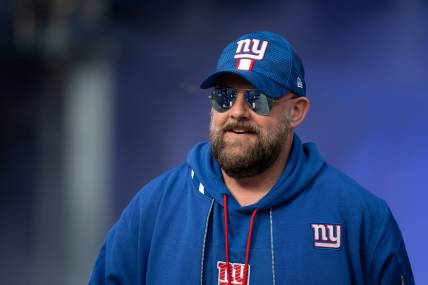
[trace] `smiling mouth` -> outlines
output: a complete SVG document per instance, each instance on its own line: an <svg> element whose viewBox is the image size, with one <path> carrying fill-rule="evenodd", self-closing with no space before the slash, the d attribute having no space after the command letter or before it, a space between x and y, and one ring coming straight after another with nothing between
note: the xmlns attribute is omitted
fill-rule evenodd
<svg viewBox="0 0 428 285"><path fill-rule="evenodd" d="M249 134L255 134L252 132L241 130L230 130L226 132L242 135L245 134L251 135Z"/></svg>

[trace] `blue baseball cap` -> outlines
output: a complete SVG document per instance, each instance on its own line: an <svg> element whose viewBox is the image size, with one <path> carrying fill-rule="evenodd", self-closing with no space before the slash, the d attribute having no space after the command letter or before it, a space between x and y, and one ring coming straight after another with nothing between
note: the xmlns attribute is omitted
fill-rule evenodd
<svg viewBox="0 0 428 285"><path fill-rule="evenodd" d="M256 89L260 90L268 96L274 98L279 98L291 92L302 97L306 95L306 84L304 78L304 70L302 61L289 42L279 35L271 32L254 32L242 36L228 44L221 54L217 64L217 70L206 78L199 86L203 89L209 88L216 85L218 80L222 75L229 74L235 74L243 78L253 85Z"/></svg>

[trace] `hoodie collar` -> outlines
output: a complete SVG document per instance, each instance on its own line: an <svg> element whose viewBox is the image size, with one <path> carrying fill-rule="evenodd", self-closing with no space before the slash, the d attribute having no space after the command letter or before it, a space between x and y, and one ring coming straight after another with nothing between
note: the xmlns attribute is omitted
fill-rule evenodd
<svg viewBox="0 0 428 285"><path fill-rule="evenodd" d="M250 213L255 209L263 210L268 209L283 203L293 198L303 191L321 169L325 163L315 144L311 143L302 144L298 136L294 133L293 141L287 163L280 177L269 192L260 200L254 204L246 206L240 206L238 202L234 199L224 182L219 164L213 156L211 150L211 144L208 142L202 142L195 146L188 154L187 162L196 176L204 186L206 194L223 206L223 194L227 195L229 199L229 204L228 206L231 211Z"/></svg>

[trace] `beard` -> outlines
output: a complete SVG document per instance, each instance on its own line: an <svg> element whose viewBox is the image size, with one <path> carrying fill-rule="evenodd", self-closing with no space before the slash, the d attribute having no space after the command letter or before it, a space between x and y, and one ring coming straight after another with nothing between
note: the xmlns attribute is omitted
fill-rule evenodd
<svg viewBox="0 0 428 285"><path fill-rule="evenodd" d="M236 120L226 123L223 128L218 128L214 126L212 117L211 115L210 134L211 147L213 155L218 162L220 166L230 177L237 178L251 177L261 173L271 166L277 159L288 139L288 134L290 130L289 121L286 116L274 129L262 129L255 124L245 120ZM247 139L243 138L239 140L229 141L225 139L225 134L237 129L244 131L251 134L251 138Z"/></svg>

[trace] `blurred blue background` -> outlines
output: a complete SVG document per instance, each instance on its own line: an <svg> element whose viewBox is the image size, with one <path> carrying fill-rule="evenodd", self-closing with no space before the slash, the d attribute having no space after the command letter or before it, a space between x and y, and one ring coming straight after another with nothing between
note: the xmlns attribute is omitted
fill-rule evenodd
<svg viewBox="0 0 428 285"><path fill-rule="evenodd" d="M428 79L428 2L423 0L297 1L212 0L208 1L182 0L111 0L107 1L39 0L6 1L0 7L0 230L0 284L85 284L95 258L107 231L134 194L153 177L183 161L189 149L200 140L207 139L210 107L206 92L197 87L205 75L213 71L219 54L227 43L241 34L258 30L267 30L279 33L291 41L304 61L311 108L308 118L297 131L303 140L316 142L327 160L388 202L401 228L407 247L417 284L428 284L426 272L428 257L428 211L426 207L428 183L428 95L426 90Z"/></svg>

